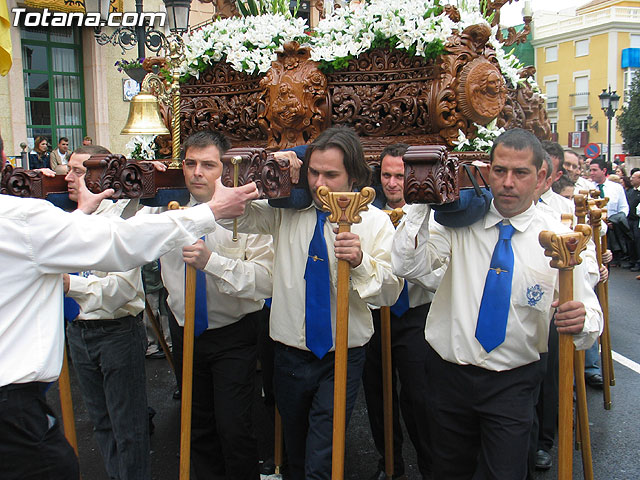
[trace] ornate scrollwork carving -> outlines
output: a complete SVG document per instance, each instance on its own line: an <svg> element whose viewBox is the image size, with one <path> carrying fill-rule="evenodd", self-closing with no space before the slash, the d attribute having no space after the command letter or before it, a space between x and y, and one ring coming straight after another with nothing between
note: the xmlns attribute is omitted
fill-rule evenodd
<svg viewBox="0 0 640 480"><path fill-rule="evenodd" d="M483 58L476 58L462 69L458 91L460 107L465 116L477 123L482 124L488 123L498 116L505 106L507 91L504 78L499 68Z"/></svg>
<svg viewBox="0 0 640 480"><path fill-rule="evenodd" d="M442 145L429 145L425 146L410 147L404 155L405 169L404 196L407 203L422 203L439 204L451 202L457 199L459 195L458 166L457 158L449 155L446 147Z"/></svg>
<svg viewBox="0 0 640 480"><path fill-rule="evenodd" d="M154 176L154 170L152 165L139 163L127 159L122 155L111 154L107 155L94 155L85 161L87 172L85 180L88 189L94 193L98 193L110 188L114 189L113 199L128 198L140 198L155 195Z"/></svg>
<svg viewBox="0 0 640 480"><path fill-rule="evenodd" d="M591 237L591 226L580 224L575 227L575 232L559 235L549 231L542 231L539 235L539 242L545 249L544 255L551 258L550 267L562 270L571 269L583 261L579 255L585 248Z"/></svg>
<svg viewBox="0 0 640 480"><path fill-rule="evenodd" d="M277 159L262 148L247 148L234 148L229 150L222 156L223 168L221 179L224 186L233 187L233 171L232 158L239 155L242 159L238 166L238 185L244 185L251 182L255 182L259 192L260 198L283 198L290 195L292 185L289 173L289 162L285 159Z"/></svg>
<svg viewBox="0 0 640 480"><path fill-rule="evenodd" d="M541 140L548 140L551 136L551 126L545 108L545 102L541 95L533 91L532 85L527 82L518 83L516 87L510 86L507 89L508 97L504 108L498 117L497 126L507 129L519 127L530 131ZM525 67L520 72L520 77L525 79L535 74L535 67Z"/></svg>
<svg viewBox="0 0 640 480"><path fill-rule="evenodd" d="M44 198L44 194L42 186L42 174L32 170L25 170L21 168L14 168L10 163L2 169L2 174L0 182L0 194L4 194L9 195L26 198Z"/></svg>
<svg viewBox="0 0 640 480"><path fill-rule="evenodd" d="M386 135L417 135L431 132L431 125L428 108L428 99L429 85L435 78L434 64L420 57L412 57L402 50L390 51L383 49L376 49L349 60L347 70L328 74L331 109L331 123L348 125L354 128L359 135L367 137L374 137Z"/></svg>
<svg viewBox="0 0 640 480"><path fill-rule="evenodd" d="M404 211L400 208L396 208L392 210L383 210L389 217L393 225L397 228L398 225L401 219L404 215Z"/></svg>
<svg viewBox="0 0 640 480"><path fill-rule="evenodd" d="M324 210L331 212L328 218L331 223L348 224L360 223L361 219L359 213L368 209L368 205L375 199L375 190L370 187L365 187L359 192L330 192L326 186L320 186L317 190L317 195L322 204Z"/></svg>
<svg viewBox="0 0 640 480"><path fill-rule="evenodd" d="M278 52L278 58L260 83L263 90L258 102L258 123L262 132L268 139L268 147L274 149L283 149L308 143L329 125L327 90L327 78L317 67L317 63L310 60L310 47L302 47L296 42L286 42L283 47L283 52Z"/></svg>
<svg viewBox="0 0 640 480"><path fill-rule="evenodd" d="M202 73L198 79L192 77L187 84L180 86L181 96L182 134L187 136L194 132L202 130L210 130L223 133L234 142L250 141L254 144L264 142L266 137L259 128L256 107L260 97L261 89L259 84L261 77L248 75L234 70L226 62L219 62L210 69Z"/></svg>

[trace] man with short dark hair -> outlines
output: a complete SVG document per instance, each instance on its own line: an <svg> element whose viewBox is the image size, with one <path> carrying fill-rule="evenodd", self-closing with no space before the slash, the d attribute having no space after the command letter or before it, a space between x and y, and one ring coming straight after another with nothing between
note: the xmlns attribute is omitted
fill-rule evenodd
<svg viewBox="0 0 640 480"><path fill-rule="evenodd" d="M170 308L174 351L178 359L175 366L182 372L182 345L185 310L185 273L186 263L197 269L196 294L196 337L194 347L193 395L191 464L198 478L227 478L237 480L259 480L257 442L253 428L252 409L254 397L258 328L265 299L272 295L273 248L271 239L268 235L239 234L236 241L230 231L220 228L189 246L172 251L160 258L162 279L168 293L167 302ZM190 196L189 207L210 201L221 184L222 156L230 147L229 140L218 132L200 131L188 136L182 145L183 173Z"/></svg>
<svg viewBox="0 0 640 480"><path fill-rule="evenodd" d="M589 190L593 188L592 184L588 180L581 176L581 170L582 158L578 154L571 150L565 149L564 152L564 163L563 165L568 177L575 185L575 194L582 190Z"/></svg>
<svg viewBox="0 0 640 480"><path fill-rule="evenodd" d="M591 345L602 328L602 317L596 297L580 264L574 276L575 300L558 305L558 273L550 266L538 239L540 231L568 232L568 228L535 206L536 190L541 188L546 176L543 160L545 152L534 134L521 129L504 131L495 141L490 156L489 180L494 197L490 208L483 218L468 227L450 228L429 221L429 206L414 205L395 235L392 252L393 272L408 279L418 278L449 261L447 270L433 300L425 328L428 350L426 366L427 384L437 386L427 390L434 479L479 478L525 479L535 401L544 369L539 357L546 349L552 308L556 308L555 322L559 333L573 334L576 348L583 349Z"/></svg>
<svg viewBox="0 0 640 480"><path fill-rule="evenodd" d="M61 137L58 142L57 148L51 152L50 157L50 168L57 174L65 174L68 172L68 168L67 164L70 156L69 147L69 139L66 137Z"/></svg>
<svg viewBox="0 0 640 480"><path fill-rule="evenodd" d="M401 281L391 273L390 256L393 227L386 214L372 206L361 214L361 223L352 225L351 232L338 233L327 221L317 196L317 189L322 185L335 192L349 191L369 184L370 170L364 159L361 142L353 130L335 126L322 132L307 149L301 175L307 179L313 204L301 210L271 208L267 201L255 201L248 205L246 214L238 218L239 231L273 235L275 248L273 297L271 309L270 335L275 341L274 387L277 405L282 418L290 475L293 480L311 478L329 480L331 475L334 369L334 347L336 316L337 260L345 260L352 266L349 289L349 339L346 418L348 422L356 399L365 358L364 348L373 333L372 317L368 305L392 305L403 287ZM232 222L221 222L229 229Z"/></svg>
<svg viewBox="0 0 640 480"><path fill-rule="evenodd" d="M239 215L246 200L257 197L256 185L252 184L234 189L221 189L208 205L187 211L173 212L152 218L133 218L125 222L121 219L84 215L80 212L93 212L101 200L114 192L110 190L93 196L79 178L79 212L67 213L46 201L0 195L0 230L2 234L0 245L0 284L4 287L0 299L0 427L0 478L6 480L79 479L77 457L62 433L55 415L45 402L43 392L47 384L57 379L62 365L64 343L63 296L63 272L91 269L125 271L152 260L169 250L190 243L199 236L216 228L214 214L219 218Z"/></svg>
<svg viewBox="0 0 640 480"><path fill-rule="evenodd" d="M400 419L400 410L406 428L417 455L419 471L424 479L431 478L431 455L429 445L427 410L425 399L427 386L425 380L424 364L426 359L426 344L423 332L431 301L444 272L444 268L422 278L417 282L406 283L399 300L391 307L390 331L391 335L393 424L394 478L402 478L405 474L405 466L402 454L403 437ZM369 421L376 448L380 456L376 472L370 479L381 480L385 478L385 451L382 368L381 326L380 309L373 309L374 333L367 346L363 378L363 384ZM380 156L380 173L383 195L376 199L376 205L387 210L398 208L405 209L404 190L404 167L403 156L409 145L400 143L386 146Z"/></svg>

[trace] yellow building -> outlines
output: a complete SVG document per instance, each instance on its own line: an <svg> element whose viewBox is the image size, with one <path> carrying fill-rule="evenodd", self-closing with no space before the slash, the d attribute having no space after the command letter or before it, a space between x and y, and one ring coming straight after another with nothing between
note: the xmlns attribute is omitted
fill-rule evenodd
<svg viewBox="0 0 640 480"><path fill-rule="evenodd" d="M639 71L638 54L640 47L640 0L594 0L576 8L552 13L534 12L532 44L535 50L536 79L547 99L547 112L558 142L583 154L585 143L592 142L601 144L603 152L607 150L607 119L601 108L599 97L603 89L615 90L621 96L620 107L625 100L625 92L629 87L634 74ZM615 155L623 152L622 138L616 127L615 117L611 124L612 161Z"/></svg>

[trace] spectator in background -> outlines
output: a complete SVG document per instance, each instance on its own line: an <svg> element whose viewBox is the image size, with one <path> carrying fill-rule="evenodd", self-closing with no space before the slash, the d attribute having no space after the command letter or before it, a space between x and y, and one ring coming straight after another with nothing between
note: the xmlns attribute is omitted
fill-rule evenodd
<svg viewBox="0 0 640 480"><path fill-rule="evenodd" d="M623 165L617 163L614 169L614 173L621 179L621 182L625 190L625 191L631 188L632 188L629 176L627 175L626 170Z"/></svg>
<svg viewBox="0 0 640 480"><path fill-rule="evenodd" d="M565 149L564 154L564 162L563 167L568 177L575 185L575 193L579 193L580 190L589 190L593 188L593 185L586 179L581 176L582 160L580 156L571 150Z"/></svg>
<svg viewBox="0 0 640 480"><path fill-rule="evenodd" d="M568 175L562 175L557 181L552 184L552 190L556 193L572 201L574 193L575 185L570 179Z"/></svg>
<svg viewBox="0 0 640 480"><path fill-rule="evenodd" d="M55 171L56 174L64 174L68 173L68 168L67 164L70 156L69 147L69 139L66 137L61 137L58 142L57 148L51 152L50 157L50 168Z"/></svg>
<svg viewBox="0 0 640 480"><path fill-rule="evenodd" d="M88 145L92 145L93 143L92 137L88 136L85 136L83 139L82 145L84 146Z"/></svg>
<svg viewBox="0 0 640 480"><path fill-rule="evenodd" d="M637 212L638 206L640 203L640 169L633 169L631 175L630 180L631 188L625 191L629 208L629 212L627 216L633 239L632 244L632 248L630 254L630 260L634 265L629 269L635 272L640 271L640 230L639 226L640 218Z"/></svg>
<svg viewBox="0 0 640 480"><path fill-rule="evenodd" d="M34 144L34 150L31 151L29 155L29 168L32 169L49 168L50 164L50 157L48 141L44 136L36 136Z"/></svg>

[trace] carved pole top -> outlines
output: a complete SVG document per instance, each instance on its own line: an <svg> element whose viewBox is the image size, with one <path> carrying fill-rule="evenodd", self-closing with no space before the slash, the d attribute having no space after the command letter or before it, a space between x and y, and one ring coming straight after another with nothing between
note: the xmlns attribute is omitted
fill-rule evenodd
<svg viewBox="0 0 640 480"><path fill-rule="evenodd" d="M584 219L587 213L587 197L583 193L579 193L574 195L575 213L576 217L578 217L579 223L582 223L581 219Z"/></svg>
<svg viewBox="0 0 640 480"><path fill-rule="evenodd" d="M360 223L361 219L359 213L368 209L368 204L372 202L375 198L375 190L370 187L364 187L361 192L332 192L325 186L320 186L317 191L317 195L322 204L324 210L331 212L328 220L333 223L348 224Z"/></svg>
<svg viewBox="0 0 640 480"><path fill-rule="evenodd" d="M570 228L573 228L573 214L569 214L563 213L561 215L561 222L565 225Z"/></svg>
<svg viewBox="0 0 640 480"><path fill-rule="evenodd" d="M404 215L404 211L400 208L396 208L392 210L383 210L389 217L393 225L397 228L398 225L401 219Z"/></svg>
<svg viewBox="0 0 640 480"><path fill-rule="evenodd" d="M590 209L589 207L589 223L594 229L596 228L600 229L601 223L602 212L599 208L595 207L591 207Z"/></svg>
<svg viewBox="0 0 640 480"><path fill-rule="evenodd" d="M186 206L181 206L178 201L172 201L168 203L168 209L171 210L179 210L189 208Z"/></svg>
<svg viewBox="0 0 640 480"><path fill-rule="evenodd" d="M579 255L585 248L591 236L591 227L580 224L575 227L575 232L559 235L549 231L542 231L539 235L539 242L545 249L545 256L551 257L550 266L561 270L570 270L583 261Z"/></svg>

